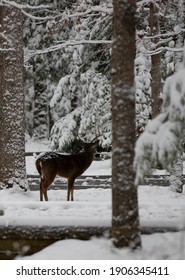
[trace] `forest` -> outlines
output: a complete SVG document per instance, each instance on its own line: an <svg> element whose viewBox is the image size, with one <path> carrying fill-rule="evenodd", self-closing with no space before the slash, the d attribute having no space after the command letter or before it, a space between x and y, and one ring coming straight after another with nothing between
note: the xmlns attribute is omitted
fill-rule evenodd
<svg viewBox="0 0 185 280"><path fill-rule="evenodd" d="M179 0L76 0L64 1L38 0L17 1L0 0L0 153L0 192L4 192L6 188L29 190L26 167L25 146L30 141L37 143L47 141L50 151L72 154L80 152L77 139L79 135L89 142L99 134L98 154L106 155L111 161L110 173L112 186L111 223L111 234L115 248L131 247L131 249L142 248L141 231L138 201L138 188L145 183L146 177L152 175L154 170L163 171L169 176L169 191L183 199L183 158L184 146L183 135L185 119L185 60L184 56L185 12L185 0ZM5 216L3 208L0 203L0 215ZM96 176L103 175L100 170ZM0 220L0 231L3 224Z"/></svg>
<svg viewBox="0 0 185 280"><path fill-rule="evenodd" d="M25 66L25 86L26 132L35 139L50 138L52 149L63 151L70 151L70 143L74 141L78 128L85 134L99 128L103 133L101 144L102 149L111 150L111 98L110 71L112 24L112 1L68 1L68 4L55 1L56 5L54 12L61 12L58 20L50 20L40 21L31 17L26 17L24 24ZM137 1L135 78L136 90L136 122L138 135L143 130L150 118L160 112L164 81L176 71L182 61L183 35L183 10L177 1L155 1L156 5L152 8L149 1ZM37 17L50 17L44 10L33 13ZM37 1L32 1L31 5L37 5ZM46 1L49 5L51 1Z"/></svg>
<svg viewBox="0 0 185 280"><path fill-rule="evenodd" d="M24 92L25 96L26 134L35 139L49 138L51 142L51 149L69 153L74 147L73 143L78 130L86 135L99 128L103 135L101 139L101 149L107 151L111 150L111 86L110 75L112 24L112 1L54 1L54 5L50 9L42 7L34 10L24 11L24 20L23 24L24 38ZM136 97L136 124L137 134L143 131L148 120L160 113L164 81L176 71L182 62L183 35L183 9L180 8L179 1L156 1L155 5L150 5L150 1L137 1L136 42L135 75ZM51 5L52 1L28 1L29 4L35 6L45 4Z"/></svg>

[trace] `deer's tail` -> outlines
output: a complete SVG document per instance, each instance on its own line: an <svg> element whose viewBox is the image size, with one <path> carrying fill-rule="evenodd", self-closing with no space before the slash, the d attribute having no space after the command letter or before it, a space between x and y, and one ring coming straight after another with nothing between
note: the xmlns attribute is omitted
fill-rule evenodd
<svg viewBox="0 0 185 280"><path fill-rule="evenodd" d="M42 164L40 160L38 158L35 163L36 167L37 170L41 177L42 173Z"/></svg>

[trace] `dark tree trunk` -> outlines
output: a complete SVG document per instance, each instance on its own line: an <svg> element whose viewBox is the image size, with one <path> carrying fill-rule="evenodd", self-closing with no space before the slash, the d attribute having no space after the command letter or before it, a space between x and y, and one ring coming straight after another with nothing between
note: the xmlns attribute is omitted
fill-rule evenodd
<svg viewBox="0 0 185 280"><path fill-rule="evenodd" d="M135 248L141 245L139 224L138 209L137 189L134 183L135 174L133 167L135 140L135 100L134 77L135 42L135 13L136 5L135 0L114 0L113 3L114 8L113 23L113 38L112 61L112 127L113 139L112 143L113 147L112 164L112 181L113 185L112 194L113 211L112 216L112 234L114 241L115 247L130 247Z"/></svg>
<svg viewBox="0 0 185 280"><path fill-rule="evenodd" d="M156 54L151 56L151 89L152 95L151 99L152 113L152 118L156 117L160 112L161 110L161 103L162 101L160 97L161 89L161 73L160 66L161 62L160 58L160 54ZM152 44L154 44L154 48L155 48L155 44L158 42L158 38L155 38L155 35L159 34L159 28L158 11L154 3L150 3L150 26L151 34L154 38L152 40Z"/></svg>
<svg viewBox="0 0 185 280"><path fill-rule="evenodd" d="M47 91L47 85L43 82L44 83L37 82L37 79L35 79L35 98L33 114L34 115L33 122L33 138L36 140L44 139L48 139L49 137L49 131L50 127L49 120L49 109Z"/></svg>
<svg viewBox="0 0 185 280"><path fill-rule="evenodd" d="M26 175L25 160L25 129L24 106L23 81L23 40L22 36L23 30L22 19L22 15L21 11L13 7L1 6L0 11L0 30L4 35L4 37L0 37L0 44L1 48L0 53L0 117L0 182L6 185L12 186L15 183L23 186Z"/></svg>

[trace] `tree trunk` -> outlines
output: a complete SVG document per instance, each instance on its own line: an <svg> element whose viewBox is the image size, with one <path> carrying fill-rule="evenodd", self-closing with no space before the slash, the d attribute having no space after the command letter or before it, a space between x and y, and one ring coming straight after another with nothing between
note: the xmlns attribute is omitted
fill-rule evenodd
<svg viewBox="0 0 185 280"><path fill-rule="evenodd" d="M12 186L15 184L25 187L26 168L25 167L25 129L24 106L23 81L23 40L22 36L23 32L22 14L21 11L13 7L1 6L0 13L0 30L4 35L4 37L0 37L0 44L1 48L0 53L0 67L1 71L0 76L0 156L0 179L1 185Z"/></svg>
<svg viewBox="0 0 185 280"><path fill-rule="evenodd" d="M172 166L170 174L170 188L174 191L181 193L183 192L183 148L184 144L182 139L181 151L180 149L175 159L172 163ZM176 4L178 8L177 15L177 24L179 27L179 29L184 29L185 9L185 4L184 0L179 0L181 1L176 1ZM177 73L180 68L183 61L183 53L181 52L176 52L174 58L174 63L175 73L176 71ZM182 32L177 36L175 44L176 48L182 48L184 45L184 32ZM182 135L184 134L182 131Z"/></svg>
<svg viewBox="0 0 185 280"><path fill-rule="evenodd" d="M48 139L49 139L49 109L47 91L47 86L44 82L42 83L37 81L37 78L35 78L35 100L33 114L34 114L33 125L33 137L35 140Z"/></svg>
<svg viewBox="0 0 185 280"><path fill-rule="evenodd" d="M183 154L181 149L177 155L176 160L173 161L170 176L170 188L174 191L179 192L177 193L182 193L183 191Z"/></svg>
<svg viewBox="0 0 185 280"><path fill-rule="evenodd" d="M175 2L178 8L177 12L177 16L176 29L178 25L178 30L183 29L184 31L185 25L185 21L184 23L185 17L185 1L183 0L179 0ZM176 72L180 69L183 62L183 52L175 52L174 60L174 64L175 72ZM183 48L184 44L184 38L185 40L184 32L181 32L177 35L175 43L175 47L178 49L179 48Z"/></svg>
<svg viewBox="0 0 185 280"><path fill-rule="evenodd" d="M133 167L135 140L135 101L134 78L135 39L135 12L136 4L134 0L114 0L113 3L114 8L113 25L113 38L112 61L112 130L113 136L112 147L113 151L112 160L112 182L113 186L112 191L112 201L113 205L112 222L112 234L114 241L115 247L130 247L135 248L141 245L139 225L138 208L137 189L134 183L135 174Z"/></svg>
<svg viewBox="0 0 185 280"><path fill-rule="evenodd" d="M151 99L152 113L152 118L156 117L160 112L161 106L161 100L160 96L161 90L161 79L160 60L160 54L156 54L151 56L151 89L152 95ZM154 36L152 40L152 44L155 50L155 45L158 41L158 39L154 37L156 36L155 35L159 34L159 24L157 12L158 12L156 7L154 3L150 3L150 26L151 36Z"/></svg>

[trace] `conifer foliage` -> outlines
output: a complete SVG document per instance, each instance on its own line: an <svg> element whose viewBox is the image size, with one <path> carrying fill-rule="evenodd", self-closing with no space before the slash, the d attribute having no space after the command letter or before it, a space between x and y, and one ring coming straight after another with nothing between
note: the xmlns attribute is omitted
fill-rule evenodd
<svg viewBox="0 0 185 280"><path fill-rule="evenodd" d="M164 169L171 170L171 163L175 160L177 155L181 148L182 140L184 134L185 114L185 84L184 80L185 72L185 65L183 65L183 68L173 75L168 78L165 83L164 88L164 98L163 103L164 107L164 111L151 121L147 126L144 133L140 137L137 142L136 149L135 163L136 171L136 184L143 183L144 176L151 173L153 168L157 167L160 164Z"/></svg>
<svg viewBox="0 0 185 280"><path fill-rule="evenodd" d="M60 151L67 151L71 150L71 144L74 140L76 133L73 129L75 123L75 128L83 131L84 134L94 133L94 130L98 127L102 132L103 136L100 143L103 149L110 149L111 137L110 91L110 41L112 34L112 5L111 1L91 1L80 0L76 1L70 1L64 5L59 5L60 1L56 1L56 11L60 12L59 16L41 22L31 18L27 18L25 24L25 40L30 58L26 66L26 76L34 86L30 92L30 83L26 82L26 108L28 108L27 115L27 131L35 138L42 138L51 137L51 145L52 149L60 149ZM46 11L40 12L38 16L46 16ZM72 127L65 124L70 121L73 123ZM48 0L46 4L53 4L53 1ZM36 0L31 1L36 5ZM36 52L29 52L29 49Z"/></svg>

